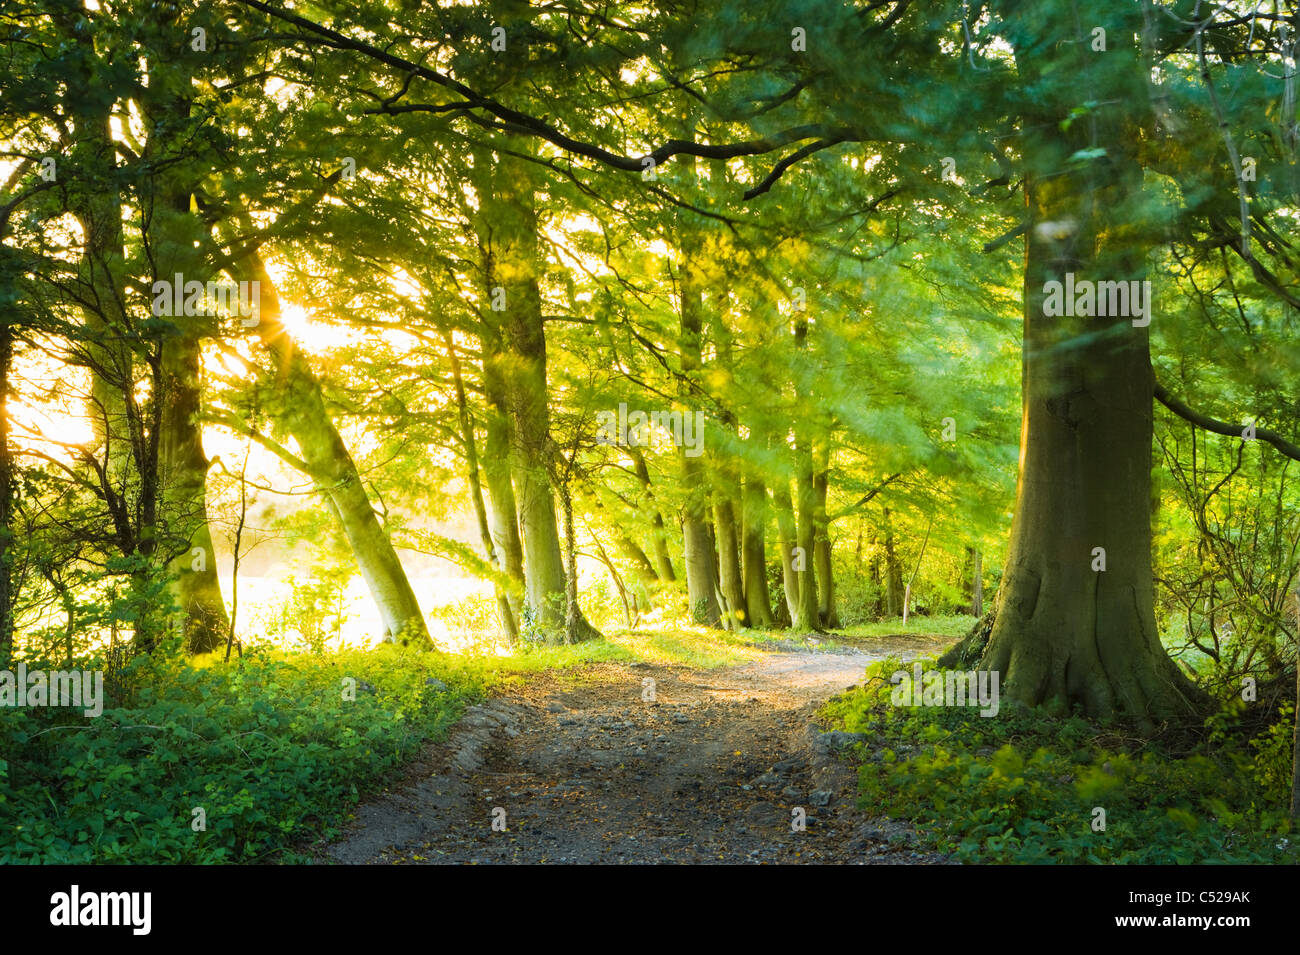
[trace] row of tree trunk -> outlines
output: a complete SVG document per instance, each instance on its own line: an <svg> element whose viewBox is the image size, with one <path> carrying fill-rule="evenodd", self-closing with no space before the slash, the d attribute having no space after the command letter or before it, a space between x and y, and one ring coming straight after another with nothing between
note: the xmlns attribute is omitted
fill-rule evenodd
<svg viewBox="0 0 1300 955"><path fill-rule="evenodd" d="M209 462L202 443L203 341L218 331L210 317L172 315L162 333L141 334L139 318L127 313L122 198L116 189L104 187L75 209L86 238L83 272L90 293L83 300L87 340L82 359L92 372L92 405L98 428L100 494L125 530L118 535L124 556L135 557L143 589L153 561L161 559L171 579L172 596L190 652L211 652L225 641L230 627L219 583L213 537L206 509ZM280 427L295 439L302 458L288 457L311 477L341 524L380 613L386 638L429 646L429 637L416 598L389 538L371 504L360 475L328 411L321 385L281 323L279 298L260 256L254 251L228 271L260 283L260 317L255 331L271 362L266 381L279 396L272 409ZM140 200L149 206L145 236L157 275L204 282L216 277L217 267L195 250L211 242L205 226L190 210L198 188L192 168L189 177L180 172L155 173ZM148 127L145 161L171 155L186 133L190 104L177 85L143 93L142 105ZM100 182L118 181L109 123L110 101L88 95L78 100L76 159L102 166ZM137 626L137 644L149 650L162 634ZM137 378L142 372L151 378L151 400L137 400Z"/></svg>

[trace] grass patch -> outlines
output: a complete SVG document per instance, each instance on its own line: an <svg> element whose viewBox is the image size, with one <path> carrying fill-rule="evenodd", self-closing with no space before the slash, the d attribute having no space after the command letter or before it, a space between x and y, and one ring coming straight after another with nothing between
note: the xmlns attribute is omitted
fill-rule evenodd
<svg viewBox="0 0 1300 955"><path fill-rule="evenodd" d="M611 636L610 640L630 656L632 660L668 666L680 666L705 669L744 664L763 657L763 652L756 648L751 637L702 627L638 632L625 632Z"/></svg>
<svg viewBox="0 0 1300 955"><path fill-rule="evenodd" d="M979 619L970 615L949 615L945 616L910 616L905 628L900 617L895 617L873 622L854 625L839 632L842 636L861 638L878 637L896 635L908 635L929 636L934 635L949 636L955 639L965 636Z"/></svg>

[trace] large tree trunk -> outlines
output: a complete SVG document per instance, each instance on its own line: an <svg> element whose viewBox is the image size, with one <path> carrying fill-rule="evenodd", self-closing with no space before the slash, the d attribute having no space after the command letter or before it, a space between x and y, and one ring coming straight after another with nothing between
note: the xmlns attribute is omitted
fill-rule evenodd
<svg viewBox="0 0 1300 955"><path fill-rule="evenodd" d="M597 637L599 633L576 608L576 620L566 626L566 596L568 592L552 486L552 467L556 458L550 431L546 345L539 280L541 258L538 246L538 218L525 164L502 155L490 171L488 188L480 190L480 206L476 226L484 257L484 276L489 302L501 301L504 352L501 370L510 416L510 464L522 534L526 605L533 623L548 643Z"/></svg>
<svg viewBox="0 0 1300 955"><path fill-rule="evenodd" d="M525 601L534 626L540 629L547 643L560 643L563 637L567 585L558 536L557 518L550 484L545 473L535 466L530 466L523 451L517 451L519 458L513 470L517 489L524 553L525 585Z"/></svg>
<svg viewBox="0 0 1300 955"><path fill-rule="evenodd" d="M718 561L718 594L724 610L728 629L752 625L746 602L742 564L742 527L743 515L741 473L738 460L739 430L736 416L726 405L720 403L717 412L722 447L715 450L712 472L713 496L713 520ZM724 305L710 310L712 319L710 325L714 345L716 366L725 374L731 375L733 367L733 341ZM709 164L711 176L720 181L726 177L725 163L715 161ZM724 264L724 272L730 285L730 275Z"/></svg>
<svg viewBox="0 0 1300 955"><path fill-rule="evenodd" d="M279 296L259 256L255 252L246 259L246 278L259 281L260 316L255 332L272 356L276 401L273 411L281 424L295 439L307 471L321 493L329 499L347 537L359 569L379 611L385 639L432 649L433 645L421 610L388 534L378 520L356 466L326 408L320 383L282 324Z"/></svg>
<svg viewBox="0 0 1300 955"><path fill-rule="evenodd" d="M159 447L160 524L176 554L168 565L172 596L181 613L179 622L189 653L210 653L226 643L232 631L220 585L214 542L207 514L207 482L210 463L204 450L201 418L203 380L202 341L217 333L217 321L210 317L173 314L167 320L173 326L163 338L159 367L161 407ZM163 172L156 181L148 223L151 259L157 277L170 280L178 272L187 280L207 281L216 277L217 269L210 261L195 254L210 227L190 211L195 171L180 167ZM151 127L144 161L151 162L173 150L190 127L191 104L183 86L149 89L143 105Z"/></svg>
<svg viewBox="0 0 1300 955"><path fill-rule="evenodd" d="M682 529L684 544L684 556L689 606L692 619L697 623L715 627L720 625L721 613L716 597L715 588L717 578L712 536L706 519L708 490L702 465L682 456L682 482L687 498L683 508Z"/></svg>
<svg viewBox="0 0 1300 955"><path fill-rule="evenodd" d="M1142 171L1132 154L1140 138L1138 128L1112 118L1142 94L1141 69L1130 45L1116 35L1102 67L1093 68L1075 26L1060 24L1068 33L1059 45L1043 41L1035 50L1065 51L1066 63L1017 57L1030 82L1046 70L1057 83L1058 102L1024 118L1028 220L1024 285L1023 412L1020 469L1010 547L997 616L980 668L1000 672L1004 695L1028 704L1078 705L1092 718L1129 718L1144 723L1193 710L1194 690L1161 646L1153 612L1150 511L1153 380L1146 327L1134 327L1129 316L1075 317L1045 315L1044 283L1074 273L1079 280L1141 280L1147 244L1137 218L1142 212ZM1096 115L1062 130L1070 106L1085 96L1104 103ZM1105 162L1070 163L1080 150L1105 148ZM1127 75L1133 84L1108 84L1107 77Z"/></svg>
<svg viewBox="0 0 1300 955"><path fill-rule="evenodd" d="M511 467L522 534L525 582L525 602L533 621L549 643L562 641L565 618L565 596L567 589L550 476L551 449L547 402L545 341L541 324L540 301L519 301L526 295L537 296L536 284L526 288L507 286L507 307L516 313L508 324L508 340L511 347L513 363L507 386L511 416ZM511 303L511 293L518 297Z"/></svg>

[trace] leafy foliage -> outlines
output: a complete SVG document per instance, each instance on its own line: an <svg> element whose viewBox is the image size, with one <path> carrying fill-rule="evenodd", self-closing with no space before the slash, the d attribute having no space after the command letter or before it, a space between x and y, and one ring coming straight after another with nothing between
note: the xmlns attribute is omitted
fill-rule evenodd
<svg viewBox="0 0 1300 955"><path fill-rule="evenodd" d="M1222 719L1214 718L1202 741L1189 752L1138 739L1128 739L1079 717L1053 721L1037 710L1002 703L999 714L986 719L969 707L911 707L891 705L889 675L905 666L895 659L870 666L864 685L828 703L823 714L847 731L867 733L871 742L858 745L861 807L914 821L928 842L962 862L1092 864L1300 863L1300 849L1287 816L1288 785L1279 780L1280 754L1290 743L1288 714L1258 739L1222 733ZM1105 831L1093 829L1097 808L1105 810Z"/></svg>
<svg viewBox="0 0 1300 955"><path fill-rule="evenodd" d="M0 737L6 757L0 765L0 863L241 863L292 859L288 846L334 834L358 799L412 757L424 742L443 736L467 702L482 694L484 677L437 655L350 652L327 657L249 653L231 665L190 666L189 662L140 657L131 664L129 692L97 718L62 722L48 715L60 711L0 708ZM345 699L343 678L356 680L355 700ZM204 810L206 830L194 832L195 808Z"/></svg>

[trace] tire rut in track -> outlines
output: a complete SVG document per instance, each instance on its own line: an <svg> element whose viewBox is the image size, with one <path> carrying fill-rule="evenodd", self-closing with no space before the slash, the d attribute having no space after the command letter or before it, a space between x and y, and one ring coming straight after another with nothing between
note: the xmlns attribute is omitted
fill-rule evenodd
<svg viewBox="0 0 1300 955"><path fill-rule="evenodd" d="M811 719L821 701L860 680L864 667L890 650L907 659L921 649L912 643L871 652L772 653L744 666L707 670L639 664L605 664L541 675L469 711L446 742L431 748L413 768L408 783L361 807L348 833L322 851L325 859L346 863L411 864L466 863L937 863L943 857L914 849L915 837L908 827L855 808L855 773L830 753ZM792 830L795 807L806 813L806 830ZM654 681L654 702L642 699L649 679ZM504 831L492 826L504 810Z"/></svg>

